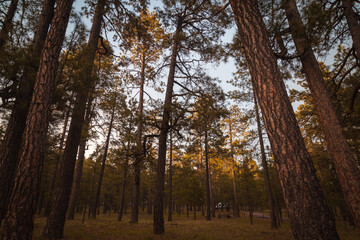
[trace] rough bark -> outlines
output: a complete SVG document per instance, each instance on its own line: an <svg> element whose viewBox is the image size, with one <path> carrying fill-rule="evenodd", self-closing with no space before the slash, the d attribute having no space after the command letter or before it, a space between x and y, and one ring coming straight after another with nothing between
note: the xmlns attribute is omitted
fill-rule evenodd
<svg viewBox="0 0 360 240"><path fill-rule="evenodd" d="M38 71L34 88L34 93L31 101L25 129L21 146L19 153L20 159L16 172L13 191L9 202L8 209L4 223L4 229L1 239L32 239L33 224L39 190L40 181L46 145L46 138L50 113L51 100L55 87L56 73L58 65L58 60L66 30L73 1L58 1L58 2L49 33L46 38L42 52Z"/></svg>
<svg viewBox="0 0 360 240"><path fill-rule="evenodd" d="M134 182L132 191L131 222L136 223L138 222L139 208L140 184L140 180L142 161L144 156L143 151L142 143L143 127L143 116L144 94L145 70L146 66L145 59L145 53L142 53L141 60L140 84L139 97L138 115L137 126L137 132L136 141L137 147L136 160L134 166Z"/></svg>
<svg viewBox="0 0 360 240"><path fill-rule="evenodd" d="M182 21L183 20L179 19L176 31L174 37L174 42L172 48L172 52L171 56L169 73L168 78L163 111L163 116L160 128L158 158L157 169L155 190L154 209L154 221L153 230L154 234L162 234L165 232L164 225L163 209L164 201L164 194L165 172L166 155L167 145L167 136L169 129L169 123L171 111L171 103L172 99L174 82L176 65L180 38L179 37L181 31Z"/></svg>
<svg viewBox="0 0 360 240"><path fill-rule="evenodd" d="M353 8L354 6L354 0L342 0L342 5L344 8L344 14L348 24L351 36L352 36L353 44L356 53L357 59L359 59L360 61L360 30L359 17Z"/></svg>
<svg viewBox="0 0 360 240"><path fill-rule="evenodd" d="M83 127L81 139L78 152L78 158L76 164L76 168L72 185L68 208L67 213L67 219L69 220L74 220L76 202L77 200L77 196L80 189L80 184L82 175L83 163L84 163L86 146L88 136L89 128L90 123L92 115L92 103L93 99L92 94L90 94L86 111L85 119L85 123Z"/></svg>
<svg viewBox="0 0 360 240"><path fill-rule="evenodd" d="M275 213L274 202L271 187L269 173L267 164L265 151L263 138L262 135L262 130L260 120L259 111L256 97L254 92L255 113L256 115L257 128L259 139L260 144L261 156L262 164L264 172L264 177L267 191L269 208L270 210L271 224L271 228L273 229L277 229L278 227Z"/></svg>
<svg viewBox="0 0 360 240"><path fill-rule="evenodd" d="M172 211L173 207L172 190L172 178L173 174L172 169L173 151L173 143L172 138L172 134L170 131L170 145L169 149L170 153L169 154L169 193L168 210L168 221L171 222L172 220Z"/></svg>
<svg viewBox="0 0 360 240"><path fill-rule="evenodd" d="M337 175L346 200L355 221L356 227L360 230L360 171L344 134L332 103L324 81L324 78L311 46L311 43L306 36L306 31L297 8L295 0L283 0L283 5L290 27L292 36L303 67L308 85L315 103L315 106L321 127L325 137L327 148L332 157Z"/></svg>
<svg viewBox="0 0 360 240"><path fill-rule="evenodd" d="M39 67L39 60L43 44L45 40L52 17L53 17L55 0L47 0L44 3L40 17L34 33L33 45L29 52L29 60L22 76L21 77L18 92L12 110L2 145L0 151L0 223L4 216L5 216L7 207L14 182L15 173L19 158L18 158L21 141L25 127L26 119L28 112L35 81L35 75Z"/></svg>
<svg viewBox="0 0 360 240"><path fill-rule="evenodd" d="M91 89L95 84L93 83L92 72L94 60L101 28L102 17L106 1L104 0L99 0L96 7L93 19L93 22L87 47L85 57L84 55L83 67L81 71L82 83L82 89L78 92L76 101L74 107L68 135L60 165L59 180L56 185L51 210L45 226L43 236L49 238L62 238L64 228L66 213L68 206L73 177L77 151L81 136L82 127L84 122L84 116L86 107L87 97Z"/></svg>
<svg viewBox="0 0 360 240"><path fill-rule="evenodd" d="M211 209L210 211L211 205L210 182L209 165L208 146L208 134L207 129L205 129L204 135L205 155L205 162L206 180L206 221L210 221L211 219ZM206 128L206 125L205 127Z"/></svg>
<svg viewBox="0 0 360 240"><path fill-rule="evenodd" d="M112 110L110 122L106 140L105 144L104 153L101 164L101 170L100 168L99 178L97 186L97 190L96 193L93 207L92 212L92 217L95 218L96 218L96 211L98 206L100 202L100 195L103 177L105 168L107 155L108 151L111 134L113 123L115 112L115 105Z"/></svg>
<svg viewBox="0 0 360 240"><path fill-rule="evenodd" d="M335 226L335 221L328 207L316 176L315 170L309 154L307 151L290 102L278 67L276 58L272 50L270 42L258 8L258 2L255 0L244 0L240 1L230 0L234 14L244 52L249 67L256 96L259 101L259 105L262 111L264 121L276 163L283 192L285 201L288 211L294 238L303 240L310 239L339 239Z"/></svg>
<svg viewBox="0 0 360 240"><path fill-rule="evenodd" d="M6 42L12 25L13 19L14 18L18 3L18 0L11 0L8 10L5 16L5 18L3 22L2 28L0 32L0 50L3 48Z"/></svg>

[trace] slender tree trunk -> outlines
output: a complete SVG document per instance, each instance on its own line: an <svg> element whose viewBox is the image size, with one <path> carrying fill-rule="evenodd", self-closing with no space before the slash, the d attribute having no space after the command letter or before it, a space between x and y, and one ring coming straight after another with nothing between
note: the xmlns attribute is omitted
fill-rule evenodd
<svg viewBox="0 0 360 240"><path fill-rule="evenodd" d="M19 161L19 154L20 146L26 123L26 118L28 113L35 81L34 77L31 77L38 71L41 52L42 47L48 32L48 28L53 17L55 0L48 0L44 2L40 17L34 33L33 46L29 52L28 68L25 68L23 74L20 79L19 89L13 106L3 142L0 147L0 224L5 215L14 182L14 178L17 165Z"/></svg>
<svg viewBox="0 0 360 240"><path fill-rule="evenodd" d="M344 14L348 24L351 36L352 36L353 44L356 54L358 60L360 60L360 30L359 17L353 8L354 6L354 0L342 0L342 5L344 9Z"/></svg>
<svg viewBox="0 0 360 240"><path fill-rule="evenodd" d="M130 146L130 139L129 137L127 144L125 160L123 178L123 184L122 188L121 201L120 208L118 216L118 221L122 221L123 214L124 210L125 200L126 187L127 183L127 175L129 162ZM130 130L131 128L131 123L129 128ZM129 135L130 133L131 129L130 131L129 129Z"/></svg>
<svg viewBox="0 0 360 240"><path fill-rule="evenodd" d="M270 210L271 224L271 228L273 229L277 229L278 227L275 213L274 202L271 187L270 180L267 163L263 139L262 134L262 130L261 126L259 113L257 101L256 96L254 91L255 114L256 114L257 127L259 138L261 154L262 164L264 171L264 177L267 190L269 208Z"/></svg>
<svg viewBox="0 0 360 240"><path fill-rule="evenodd" d="M100 171L99 178L97 186L97 189L95 197L94 206L92 210L92 217L95 218L96 218L96 211L98 206L100 202L100 195L102 182L105 168L107 155L108 151L111 134L113 123L115 113L116 101L115 99L115 104L112 110L110 122L107 137L106 139L104 153L101 165L101 169Z"/></svg>
<svg viewBox="0 0 360 240"><path fill-rule="evenodd" d="M18 3L18 0L11 0L8 10L5 16L5 18L3 22L2 28L0 31L0 50L3 48L6 42L10 31L12 27L13 18L14 18Z"/></svg>
<svg viewBox="0 0 360 240"><path fill-rule="evenodd" d="M106 0L99 0L95 10L92 27L83 63L83 67L81 71L82 81L82 89L78 93L73 112L66 144L63 155L61 159L61 169L57 183L55 188L54 197L51 210L45 226L43 235L48 238L61 238L63 235L65 221L72 184L77 152L80 141L82 128L84 121L84 116L88 94L94 85L92 76L93 64L94 60L101 28L102 18Z"/></svg>
<svg viewBox="0 0 360 240"><path fill-rule="evenodd" d="M343 132L325 84L323 75L311 47L311 43L306 34L305 28L302 22L300 14L298 11L295 0L283 0L283 4L297 51L300 55L300 59L302 63L306 77L307 82L313 98L319 119L320 124L324 134L328 149L334 162L335 169L347 203L355 221L356 226L360 231L360 172L349 145ZM359 41L360 35L357 35L355 41ZM349 4L347 0L344 4Z"/></svg>
<svg viewBox="0 0 360 240"><path fill-rule="evenodd" d="M165 172L166 155L167 145L167 136L169 129L169 123L171 111L172 105L171 107L176 66L178 49L180 46L180 40L179 36L181 32L182 20L180 17L178 21L178 26L175 33L174 38L174 42L172 48L172 54L171 56L169 73L166 91L163 112L163 116L161 124L159 139L158 161L157 166L156 183L155 188L154 211L154 217L153 234L162 234L165 232L164 225L163 209L164 205L164 194Z"/></svg>
<svg viewBox="0 0 360 240"><path fill-rule="evenodd" d="M66 30L73 1L58 1L56 10L48 36L46 38L35 83L34 92L30 106L25 129L21 146L19 153L20 159L16 172L13 191L10 200L1 239L31 239L32 237L34 216L36 209L43 163L46 146L46 140L52 95L55 88L55 78L58 65L58 60Z"/></svg>
<svg viewBox="0 0 360 240"><path fill-rule="evenodd" d="M294 238L303 240L310 239L339 239L335 226L335 222L326 202L318 181L316 177L315 169L308 153L294 114L291 104L287 95L285 85L282 79L280 71L277 65L277 59L273 53L267 33L258 8L258 2L255 0L244 0L240 1L230 0L239 32L241 41L252 78L254 89L262 111L264 120L279 174L280 181L282 186L285 202L288 209L290 219Z"/></svg>
<svg viewBox="0 0 360 240"><path fill-rule="evenodd" d="M233 177L233 185L234 203L234 215L235 217L239 217L239 212L237 196L236 179L236 170L235 172L236 166L233 151L232 133L232 125L231 120L230 118L229 125L230 142L231 156L233 163L233 169L232 173Z"/></svg>
<svg viewBox="0 0 360 240"><path fill-rule="evenodd" d="M172 174L173 176L172 168L173 152L172 154L173 149L172 132L170 132L170 145L169 152L170 150L169 157L169 198L168 205L169 203L168 217L168 221L171 222L172 220L172 210L173 206L172 189Z"/></svg>
<svg viewBox="0 0 360 240"><path fill-rule="evenodd" d="M89 128L92 116L92 109L93 103L92 105L93 98L92 94L90 94L87 106L85 118L85 122L83 127L81 139L78 152L78 159L76 163L76 169L72 186L67 213L67 219L70 220L74 220L75 210L77 198L78 193L80 189L80 185L82 174L83 165L85 157L85 153L87 140L89 132Z"/></svg>
<svg viewBox="0 0 360 240"><path fill-rule="evenodd" d="M206 221L211 221L211 201L210 186L210 182L209 165L208 146L208 137L207 126L205 126L204 140L205 142L205 162L206 180Z"/></svg>
<svg viewBox="0 0 360 240"><path fill-rule="evenodd" d="M136 160L134 166L134 180L132 198L131 223L138 223L139 207L140 183L141 169L143 157L144 157L142 144L143 126L143 117L144 93L145 71L146 66L145 59L145 54L143 51L141 58L140 86L139 95L138 117L137 128L137 135L136 139L137 147Z"/></svg>

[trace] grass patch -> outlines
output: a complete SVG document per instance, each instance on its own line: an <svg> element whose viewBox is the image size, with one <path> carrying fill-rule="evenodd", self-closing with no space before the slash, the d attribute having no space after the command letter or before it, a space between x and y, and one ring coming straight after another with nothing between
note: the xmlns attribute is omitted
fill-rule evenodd
<svg viewBox="0 0 360 240"><path fill-rule="evenodd" d="M66 222L65 226L64 237L65 240L97 240L101 239L112 240L118 240L122 239L131 240L154 240L163 239L182 240L186 239L209 240L219 240L230 239L245 240L249 239L254 240L284 240L293 239L288 221L285 221L278 230L271 230L269 219L258 218L254 218L254 225L250 224L248 217L244 216L237 218L214 218L209 222L205 221L205 217L199 216L197 220L183 216L173 215L173 222L165 222L165 234L160 236L152 234L152 216L147 214L141 214L139 217L139 223L135 224L130 223L130 218L129 214L125 215L123 222L118 222L116 214L101 215L94 219L86 219L84 224L82 224L80 215L75 215L75 220ZM33 239L42 240L41 234L46 221L45 217L36 217L35 221L34 234ZM347 233L340 221L337 225L341 239L346 240L358 239L357 233L352 229Z"/></svg>

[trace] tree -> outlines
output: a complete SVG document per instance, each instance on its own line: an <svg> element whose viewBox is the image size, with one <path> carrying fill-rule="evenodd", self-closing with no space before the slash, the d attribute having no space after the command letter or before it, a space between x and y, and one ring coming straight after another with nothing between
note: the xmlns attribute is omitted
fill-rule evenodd
<svg viewBox="0 0 360 240"><path fill-rule="evenodd" d="M28 113L35 81L35 74L39 67L39 60L42 49L54 11L55 0L48 0L43 3L43 7L40 16L34 35L32 43L28 50L29 57L24 70L23 74L20 79L20 83L18 91L12 110L6 131L3 143L0 147L0 223L5 215L13 184L16 168L19 161L19 157L18 159L21 140L25 127L26 121L26 117Z"/></svg>
<svg viewBox="0 0 360 240"><path fill-rule="evenodd" d="M272 51L266 30L259 11L257 1L232 1L231 3L243 48L252 78L254 89L260 106L279 174L292 228L293 234L295 239L339 239L338 235L335 228L335 223L327 205L319 185L311 159L306 149L305 144L298 126L278 67L276 58Z"/></svg>
<svg viewBox="0 0 360 240"><path fill-rule="evenodd" d="M355 220L356 226L360 228L360 189L357 187L360 186L360 172L348 143L344 134L332 103L324 81L324 77L318 63L312 50L310 41L307 37L304 26L302 22L301 17L294 0L283 0L283 4L295 45L304 69L309 88L312 94L319 119L326 141L328 149L332 156L338 177L342 187L343 192Z"/></svg>
<svg viewBox="0 0 360 240"><path fill-rule="evenodd" d="M52 203L52 207L45 226L43 235L48 238L62 238L64 228L66 211L68 206L72 183L77 151L80 140L82 127L83 125L87 98L90 91L94 86L92 74L95 55L101 28L101 24L106 2L105 0L99 0L96 7L93 19L93 23L84 57L83 67L81 73L82 79L81 85L83 88L77 94L76 102L75 102L68 135L63 155L60 163L61 169L54 193Z"/></svg>
<svg viewBox="0 0 360 240"><path fill-rule="evenodd" d="M342 5L344 9L344 14L347 21L350 33L352 37L354 49L355 48L357 59L360 59L360 38L359 40L360 32L360 25L358 19L358 12L355 12L354 8L356 7L354 5L356 1L352 0L341 0ZM358 209L357 212L359 212Z"/></svg>
<svg viewBox="0 0 360 240"><path fill-rule="evenodd" d="M11 29L12 22L17 8L18 2L18 0L11 0L9 7L4 20L3 23L2 27L0 31L0 50L2 50L2 49L5 44L8 37L9 32Z"/></svg>
<svg viewBox="0 0 360 240"><path fill-rule="evenodd" d="M55 87L55 77L58 64L58 60L68 21L70 14L73 1L59 1L55 13L49 32L46 38L41 57L37 76L34 88L34 92L30 106L27 121L19 154L20 158L19 164L17 168L13 192L11 196L4 224L4 231L2 235L2 239L32 239L33 223L38 194L44 155L44 147L46 144L46 136L50 114L51 97Z"/></svg>

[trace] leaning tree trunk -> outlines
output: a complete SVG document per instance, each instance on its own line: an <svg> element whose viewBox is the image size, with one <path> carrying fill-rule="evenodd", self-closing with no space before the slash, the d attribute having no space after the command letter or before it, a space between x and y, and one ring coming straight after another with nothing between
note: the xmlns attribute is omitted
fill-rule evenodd
<svg viewBox="0 0 360 240"><path fill-rule="evenodd" d="M307 151L290 102L286 92L286 89L279 69L277 65L277 60L272 50L269 38L258 8L258 2L255 0L244 0L240 1L230 0L239 32L242 45L247 61L252 78L253 86L263 114L264 121L275 159L292 228L294 238L303 240L308 239L339 239L335 226L335 221L329 209L316 176L315 168Z"/></svg>
<svg viewBox="0 0 360 240"><path fill-rule="evenodd" d="M80 185L82 174L83 165L85 157L85 153L87 140L89 132L89 128L92 116L92 109L93 103L92 105L93 98L92 94L90 94L87 106L85 118L85 122L83 128L81 139L78 152L78 159L76 163L76 170L74 175L74 179L72 185L70 197L69 201L69 205L67 211L67 219L70 220L74 220L75 210L77 198L78 193L80 189Z"/></svg>
<svg viewBox="0 0 360 240"><path fill-rule="evenodd" d="M10 29L11 31L11 26L14 18L18 3L18 0L11 0L8 10L3 21L2 29L0 31L0 50L3 48L7 40L9 33Z"/></svg>
<svg viewBox="0 0 360 240"><path fill-rule="evenodd" d="M136 158L134 166L134 182L132 192L131 220L132 223L138 223L139 207L140 183L141 170L142 162L144 156L142 144L143 126L143 117L144 93L145 71L146 66L145 59L145 53L142 53L141 60L140 84L139 99L138 113L137 128L136 145L137 144L136 154Z"/></svg>
<svg viewBox="0 0 360 240"><path fill-rule="evenodd" d="M342 5L344 9L344 14L348 24L351 36L352 36L353 44L356 54L358 60L360 60L360 30L359 17L353 8L354 6L354 0L342 0Z"/></svg>
<svg viewBox="0 0 360 240"><path fill-rule="evenodd" d="M305 28L302 22L300 14L298 11L295 0L283 0L283 4L290 28L293 39L303 67L308 85L315 103L315 106L321 127L325 137L327 148L331 155L334 162L335 169L345 197L350 210L354 218L356 227L360 229L360 173L359 168L356 162L349 145L343 132L325 84L323 75L311 47L311 43L306 34ZM356 37L360 38L360 35Z"/></svg>
<svg viewBox="0 0 360 240"><path fill-rule="evenodd" d="M20 159L15 176L14 187L10 200L1 239L31 239L32 235L34 218L40 186L40 182L43 163L46 146L46 139L50 113L51 100L55 87L56 73L58 65L58 60L65 34L70 14L73 1L65 0L57 2L56 10L49 33L47 37L42 51L41 58L34 88L34 93L31 101L25 129L21 146L19 153Z"/></svg>
<svg viewBox="0 0 360 240"><path fill-rule="evenodd" d="M211 209L210 211L211 205L210 180L209 167L209 163L208 144L208 137L207 126L205 126L204 140L205 150L205 162L206 180L206 221L210 221L211 219Z"/></svg>
<svg viewBox="0 0 360 240"><path fill-rule="evenodd" d="M99 178L97 186L97 189L95 197L94 204L92 210L92 217L95 218L96 218L96 211L100 201L100 195L103 177L105 168L107 155L108 151L111 134L113 123L115 112L116 105L116 101L115 99L115 104L112 110L110 122L107 136L105 144L105 146L103 158L101 164L101 169L99 174Z"/></svg>
<svg viewBox="0 0 360 240"><path fill-rule="evenodd" d="M5 216L7 207L14 182L14 178L17 165L19 161L18 157L19 153L20 145L26 123L26 119L28 112L35 81L34 76L39 67L39 60L44 42L47 35L48 29L53 16L55 0L45 0L35 31L32 47L30 50L29 55L28 67L25 68L22 76L21 77L18 92L12 110L2 145L0 151L0 223L4 216Z"/></svg>
<svg viewBox="0 0 360 240"><path fill-rule="evenodd" d="M278 227L275 213L274 202L271 187L269 174L268 169L265 152L264 143L262 135L262 131L259 113L257 101L254 91L255 114L256 114L257 129L259 138L261 154L262 164L264 171L264 177L267 190L269 208L270 210L271 224L271 228L273 229L277 229Z"/></svg>
<svg viewBox="0 0 360 240"><path fill-rule="evenodd" d="M105 6L106 0L99 0L95 10L92 27L84 58L83 65L81 72L82 81L81 83L82 89L78 93L74 107L68 135L63 155L60 162L61 170L59 174L59 180L56 185L50 213L45 226L43 235L48 238L61 238L63 235L65 221L72 184L77 152L81 136L82 127L84 122L84 116L86 107L87 97L91 89L95 85L92 76L93 65L98 41L100 34L102 18Z"/></svg>
<svg viewBox="0 0 360 240"><path fill-rule="evenodd" d="M167 146L167 136L169 129L169 123L171 111L172 105L171 107L175 74L176 65L177 59L177 55L180 45L180 40L179 36L181 32L182 21L183 20L179 19L178 26L175 33L174 38L174 42L172 48L172 54L171 56L169 73L166 91L163 112L163 117L162 119L159 137L159 143L158 158L156 180L155 190L154 209L154 217L153 234L162 234L165 232L164 225L163 209L164 207L164 195L165 173L166 154Z"/></svg>
<svg viewBox="0 0 360 240"><path fill-rule="evenodd" d="M170 143L169 152L170 150L169 157L169 190L168 213L168 221L171 222L172 220L172 211L173 207L172 190L172 181L173 171L172 171L173 149L172 132L170 132Z"/></svg>

